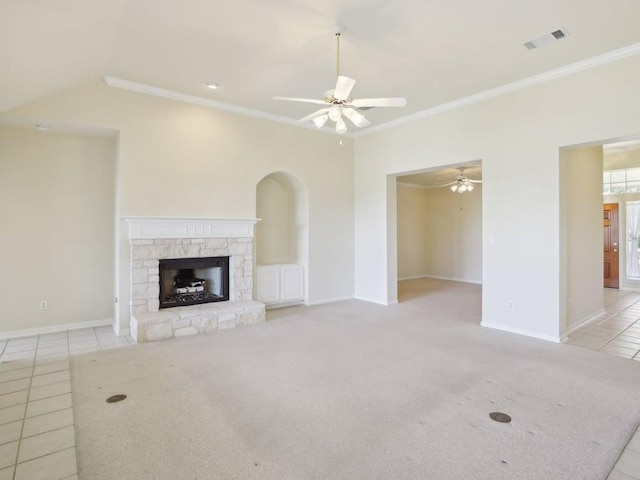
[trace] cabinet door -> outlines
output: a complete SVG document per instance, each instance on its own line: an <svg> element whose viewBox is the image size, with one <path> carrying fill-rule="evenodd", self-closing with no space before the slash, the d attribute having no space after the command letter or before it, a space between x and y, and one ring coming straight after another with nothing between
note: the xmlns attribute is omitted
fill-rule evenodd
<svg viewBox="0 0 640 480"><path fill-rule="evenodd" d="M284 301L299 300L304 298L304 267L301 265L288 265L282 267L282 300Z"/></svg>
<svg viewBox="0 0 640 480"><path fill-rule="evenodd" d="M277 302L281 300L281 282L280 267L265 266L267 267L256 267L256 300L266 304Z"/></svg>

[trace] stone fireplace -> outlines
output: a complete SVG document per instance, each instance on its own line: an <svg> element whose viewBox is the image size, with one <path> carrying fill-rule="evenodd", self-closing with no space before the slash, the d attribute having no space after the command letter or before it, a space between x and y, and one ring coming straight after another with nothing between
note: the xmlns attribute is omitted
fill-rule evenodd
<svg viewBox="0 0 640 480"><path fill-rule="evenodd" d="M218 330L264 321L264 305L253 300L254 230L255 220L170 219L156 218L126 218L129 225L131 297L131 335L138 343ZM208 274L204 273L203 261L212 258L227 260L228 276L225 294L229 299L217 299L211 303L198 301L198 294L212 288L211 295L218 295L220 286L210 286L224 280L224 275L219 280L216 273ZM167 279L161 289L160 264L161 260L164 266L174 267L181 263L187 266L173 269L172 279L174 291L197 300L185 306L164 304L161 310L161 300L167 300Z"/></svg>

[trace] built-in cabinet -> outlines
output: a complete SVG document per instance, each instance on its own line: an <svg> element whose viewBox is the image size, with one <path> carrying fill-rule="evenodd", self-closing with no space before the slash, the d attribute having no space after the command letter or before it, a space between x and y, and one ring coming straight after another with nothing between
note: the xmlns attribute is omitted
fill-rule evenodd
<svg viewBox="0 0 640 480"><path fill-rule="evenodd" d="M283 264L279 265L265 265L256 267L256 300L267 305L274 305L300 301L304 301L304 265L296 264Z"/></svg>

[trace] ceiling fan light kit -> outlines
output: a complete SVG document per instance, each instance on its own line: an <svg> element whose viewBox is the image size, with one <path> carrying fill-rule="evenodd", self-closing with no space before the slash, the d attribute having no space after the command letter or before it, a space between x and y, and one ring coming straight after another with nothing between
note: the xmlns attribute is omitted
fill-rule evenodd
<svg viewBox="0 0 640 480"><path fill-rule="evenodd" d="M376 107L401 107L406 105L406 99L402 97L389 98L353 99L350 95L356 81L340 74L340 33L339 28L335 35L337 43L337 79L335 88L326 92L322 100L288 97L273 97L274 100L279 100L318 104L324 107L299 120L298 123L312 121L318 129L322 128L328 120L335 122L335 132L341 134L347 133L347 126L344 120L345 116L355 127L362 128L371 124L356 108L366 109Z"/></svg>
<svg viewBox="0 0 640 480"><path fill-rule="evenodd" d="M463 193L468 191L469 192L473 191L474 188L472 183L468 182L457 182L456 184L451 186L451 190L455 193Z"/></svg>
<svg viewBox="0 0 640 480"><path fill-rule="evenodd" d="M467 178L464 174L464 172L467 167L459 167L460 174L457 175L455 181L440 186L444 187L449 186L452 192L457 193L461 193L470 192L474 190L474 183L482 183L482 180L474 180Z"/></svg>
<svg viewBox="0 0 640 480"><path fill-rule="evenodd" d="M317 117L316 117L312 120L314 124L318 129L322 128L327 121L329 117L327 114L324 114Z"/></svg>

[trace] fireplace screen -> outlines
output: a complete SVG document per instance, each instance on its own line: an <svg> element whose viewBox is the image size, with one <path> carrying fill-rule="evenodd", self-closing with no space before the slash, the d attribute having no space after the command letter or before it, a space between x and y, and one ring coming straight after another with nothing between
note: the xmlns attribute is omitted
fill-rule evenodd
<svg viewBox="0 0 640 480"><path fill-rule="evenodd" d="M229 300L229 257L192 258L160 260L159 264L160 282L160 308L182 306Z"/></svg>

